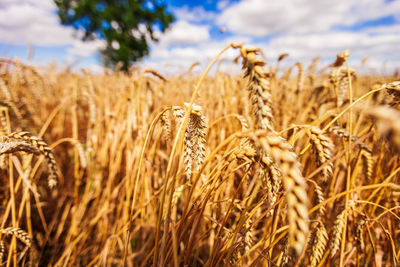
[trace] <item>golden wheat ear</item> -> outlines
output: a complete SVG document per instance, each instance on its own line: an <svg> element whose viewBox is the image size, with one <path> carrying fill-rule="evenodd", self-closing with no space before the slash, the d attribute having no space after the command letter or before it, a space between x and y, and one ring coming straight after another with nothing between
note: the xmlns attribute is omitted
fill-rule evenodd
<svg viewBox="0 0 400 267"><path fill-rule="evenodd" d="M21 141L27 143L31 146L37 149L46 159L49 172L48 181L48 185L52 190L57 184L58 176L57 172L58 170L54 155L51 150L51 148L40 138L32 135L28 132L16 132L6 135L5 140L17 141Z"/></svg>
<svg viewBox="0 0 400 267"><path fill-rule="evenodd" d="M31 247L32 245L32 240L29 234L20 228L8 227L9 228L1 229L0 228L0 233L7 235L11 235L14 236L28 247Z"/></svg>
<svg viewBox="0 0 400 267"><path fill-rule="evenodd" d="M319 221L318 225L315 229L310 243L311 243L310 266L317 266L317 265L321 260L323 256L326 249L328 240L329 238L325 227L323 223Z"/></svg>
<svg viewBox="0 0 400 267"><path fill-rule="evenodd" d="M309 131L310 140L315 152L318 165L319 166L323 165L322 172L322 179L321 177L322 182L326 182L332 177L333 171L333 165L332 158L334 147L332 140L327 136L326 136L322 130L317 127L311 127Z"/></svg>
<svg viewBox="0 0 400 267"><path fill-rule="evenodd" d="M330 250L330 256L333 257L339 249L342 235L345 225L345 221L347 210L344 209L336 218L330 240L330 246L329 244Z"/></svg>
<svg viewBox="0 0 400 267"><path fill-rule="evenodd" d="M185 172L187 180L190 181L191 180L193 168L198 172L200 170L205 158L206 140L205 138L207 126L206 125L206 119L202 112L201 106L193 104L191 112L187 126L185 131L184 144L184 156ZM182 123L186 112L184 108L179 106L174 106L172 110L178 125ZM185 103L185 107L187 107L189 103Z"/></svg>
<svg viewBox="0 0 400 267"><path fill-rule="evenodd" d="M274 121L272 109L272 100L270 84L270 80L271 74L265 71L263 67L266 63L256 55L260 53L260 49L248 47L249 48L242 48L241 53L243 60L244 77L248 77L248 82L247 89L248 89L250 98L255 110L254 112L256 116L257 124L257 129L263 129L274 130L273 120Z"/></svg>
<svg viewBox="0 0 400 267"><path fill-rule="evenodd" d="M298 160L297 156L293 151L292 146L283 138L273 133L269 134L265 134L253 140L260 145L269 156L276 162L281 173L281 177L285 193L287 205L287 212L289 229L288 232L288 242L289 250L294 250L298 257L301 255L306 245L309 230L308 213L308 199L305 181L301 172L301 165Z"/></svg>

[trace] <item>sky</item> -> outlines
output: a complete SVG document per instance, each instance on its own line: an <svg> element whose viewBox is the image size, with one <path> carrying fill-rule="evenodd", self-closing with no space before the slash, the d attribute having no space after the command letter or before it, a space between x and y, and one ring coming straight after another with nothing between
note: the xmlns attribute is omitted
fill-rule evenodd
<svg viewBox="0 0 400 267"><path fill-rule="evenodd" d="M365 72L388 74L400 68L400 0L211 0L199 1L191 0L165 0L169 11L175 16L176 20L164 34L159 34L160 42L151 44L150 55L137 64L141 67L151 67L165 74L184 73L193 62L201 63L195 70L200 72L229 42L242 42L246 45L260 47L267 62L274 65L278 56L284 53L290 54L282 63L287 66L299 62L308 65L314 57L320 56L320 67L333 61L339 52L349 48L351 54L350 61L351 66ZM78 33L71 27L59 25L56 7L52 0L0 0L0 57L17 57L26 63L36 65L40 67L47 66L51 63L61 68L72 65L74 69L85 68L95 73L103 71L97 50L104 46L104 41L99 40L84 42L77 38ZM241 68L231 63L239 51L228 50L221 65L223 71L238 72Z"/></svg>

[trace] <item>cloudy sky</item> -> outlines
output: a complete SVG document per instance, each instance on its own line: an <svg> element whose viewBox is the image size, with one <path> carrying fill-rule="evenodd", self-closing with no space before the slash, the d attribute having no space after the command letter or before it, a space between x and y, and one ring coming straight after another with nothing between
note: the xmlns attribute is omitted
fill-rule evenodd
<svg viewBox="0 0 400 267"><path fill-rule="evenodd" d="M156 68L161 72L183 72L193 63L197 61L201 63L199 71L229 42L240 42L262 48L267 61L275 64L277 57L283 53L289 53L289 57L285 60L285 64L292 64L298 61L308 64L316 56L321 56L321 65L334 60L336 53L348 48L351 53L351 64L355 67L359 66L362 59L368 55L368 60L364 67L364 71L384 72L388 73L400 68L400 0L238 0L208 0L202 1L188 0L166 0L169 11L175 15L176 20L166 34L162 35L159 42L151 45L151 55L143 60L139 65ZM43 65L54 63L61 67L67 64L74 64L75 68L86 68L97 72L101 70L101 64L96 50L104 45L101 40L84 43L74 37L74 29L59 25L55 4L51 0L0 0L0 57L17 57L32 64ZM230 63L232 59L237 55L237 51L229 51L225 56L225 71L238 69ZM28 62L29 46L33 48L33 53ZM219 32L221 28L226 29L224 33Z"/></svg>

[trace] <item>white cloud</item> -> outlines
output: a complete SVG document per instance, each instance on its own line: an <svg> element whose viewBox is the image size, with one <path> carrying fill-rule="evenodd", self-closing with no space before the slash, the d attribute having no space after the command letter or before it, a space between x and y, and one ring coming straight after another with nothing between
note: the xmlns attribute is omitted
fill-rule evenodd
<svg viewBox="0 0 400 267"><path fill-rule="evenodd" d="M243 34L249 34L255 36L264 36L272 34L291 33L296 33L321 32L329 30L333 27L338 25L347 26L366 21L378 19L387 16L397 16L400 12L400 1L372 0L353 0L341 1L321 0L317 1L311 0L288 0L284 1L248 0L243 0L231 5L220 14L217 19L217 23L222 26L226 26L232 32Z"/></svg>
<svg viewBox="0 0 400 267"><path fill-rule="evenodd" d="M64 27L59 24L57 15L55 14L51 4L46 4L47 1L42 0L37 2L29 1L19 1L13 2L7 5L3 5L0 10L0 34L3 43L22 45L28 42L37 45L61 45L73 43L72 29Z"/></svg>
<svg viewBox="0 0 400 267"><path fill-rule="evenodd" d="M160 43L163 45L175 45L190 44L194 44L205 41L209 40L210 38L208 26L190 24L186 21L183 20L175 22L170 29L160 36Z"/></svg>
<svg viewBox="0 0 400 267"><path fill-rule="evenodd" d="M74 40L73 44L74 45L66 50L69 55L76 56L86 57L91 55L100 49L105 48L106 44L107 43L103 40L96 40L85 42L80 41L78 40Z"/></svg>
<svg viewBox="0 0 400 267"><path fill-rule="evenodd" d="M192 22L200 22L211 21L215 19L216 15L216 13L208 11L205 10L202 6L198 6L191 9L187 6L185 4L185 6L178 8L174 8L172 13L176 16L177 20L180 20Z"/></svg>
<svg viewBox="0 0 400 267"><path fill-rule="evenodd" d="M1 0L0 9L0 30L1 42L10 45L26 45L28 42L34 45L51 47L56 46L68 46L66 58L72 58L78 56L91 56L98 49L104 46L103 41L99 41L83 42L73 36L76 32L70 27L61 26L56 11L56 6L52 0Z"/></svg>
<svg viewBox="0 0 400 267"><path fill-rule="evenodd" d="M222 10L228 6L229 4L229 0L219 0L217 4L217 8L218 10Z"/></svg>

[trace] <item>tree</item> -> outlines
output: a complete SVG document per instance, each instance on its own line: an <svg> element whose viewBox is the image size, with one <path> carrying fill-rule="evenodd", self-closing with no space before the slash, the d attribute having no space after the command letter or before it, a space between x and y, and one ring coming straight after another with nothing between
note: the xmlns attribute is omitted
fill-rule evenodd
<svg viewBox="0 0 400 267"><path fill-rule="evenodd" d="M72 26L78 30L83 30L83 34L82 40L86 41L98 38L106 40L106 44L105 48L101 50L103 64L109 67L115 66L118 62L122 62L121 69L126 70L134 62L149 54L149 40L158 41L154 34L154 28L164 32L169 26L174 19L173 15L168 13L164 4L156 0L53 0L58 8L58 14L62 24Z"/></svg>

